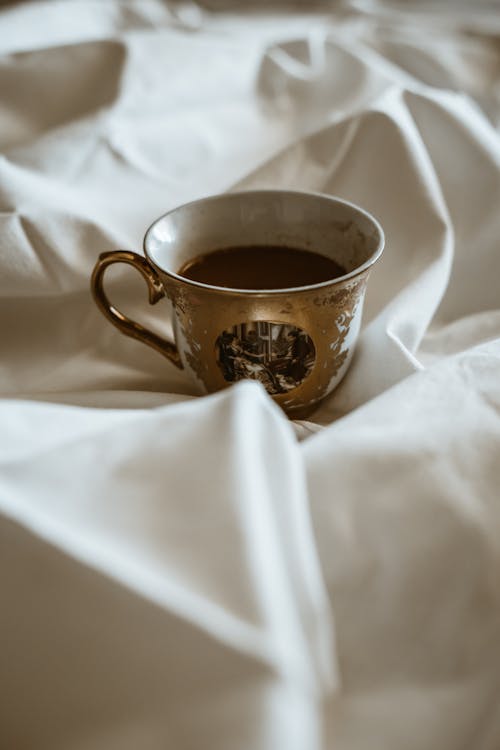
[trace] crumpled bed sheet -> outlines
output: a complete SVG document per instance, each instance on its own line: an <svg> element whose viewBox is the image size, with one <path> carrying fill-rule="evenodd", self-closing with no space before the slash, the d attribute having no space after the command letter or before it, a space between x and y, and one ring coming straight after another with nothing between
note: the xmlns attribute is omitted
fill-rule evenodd
<svg viewBox="0 0 500 750"><path fill-rule="evenodd" d="M240 3L170 4L151 0L43 0L3 6L0 15L0 746L14 750L277 750L497 750L500 745L500 16L498 6L354 3L255 7ZM181 370L110 326L91 301L88 278L98 253L119 247L140 251L143 232L156 217L183 202L220 191L274 186L325 192L356 202L374 214L386 231L386 249L370 280L359 347L346 379L308 421L290 423L258 384L246 382L209 397L197 398ZM143 281L128 269L112 270L111 295L116 304L167 335L168 303L148 309Z"/></svg>

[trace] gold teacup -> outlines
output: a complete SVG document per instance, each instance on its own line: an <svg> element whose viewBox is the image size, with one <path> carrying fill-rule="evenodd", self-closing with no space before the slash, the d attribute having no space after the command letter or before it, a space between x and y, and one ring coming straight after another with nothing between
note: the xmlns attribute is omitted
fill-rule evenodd
<svg viewBox="0 0 500 750"><path fill-rule="evenodd" d="M91 284L95 302L106 317L123 333L138 339L154 348L191 376L202 394L217 391L241 379L259 380L275 401L292 417L304 416L338 385L349 366L360 327L365 290L371 268L383 251L384 237L381 226L368 212L346 201L320 194L273 190L265 190L217 195L177 207L155 221L147 231L144 240L144 257L132 252L120 250L100 254L93 272ZM254 245L260 248L296 248L331 258L346 271L341 276L290 288L254 289L230 288L187 278L178 272L195 259L221 249ZM148 285L151 305L166 295L173 304L175 345L120 313L109 301L102 286L105 269L115 262L128 263L140 271Z"/></svg>

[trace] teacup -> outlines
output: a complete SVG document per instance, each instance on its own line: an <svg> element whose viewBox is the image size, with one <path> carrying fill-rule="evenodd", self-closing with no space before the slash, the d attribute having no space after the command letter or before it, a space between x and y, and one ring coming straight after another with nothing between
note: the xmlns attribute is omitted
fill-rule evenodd
<svg viewBox="0 0 500 750"><path fill-rule="evenodd" d="M308 414L339 384L349 367L360 328L364 297L370 270L383 251L384 235L380 224L367 212L354 204L323 194L276 190L263 190L219 195L195 201L175 208L159 218L149 227L144 238L144 257L129 251L119 250L100 254L94 269L91 284L95 301L106 317L123 333L144 342L165 356L177 367L184 368L202 393L215 392L243 378L259 381L278 404L293 418ZM189 278L181 272L200 258L225 249L243 247L297 249L311 253L311 265L318 254L332 260L343 269L340 276L305 284L284 288L234 288ZM125 316L110 303L103 288L105 268L116 262L128 263L140 271L149 286L149 303L154 304L166 295L173 305L174 344ZM283 260L284 277L287 263Z"/></svg>

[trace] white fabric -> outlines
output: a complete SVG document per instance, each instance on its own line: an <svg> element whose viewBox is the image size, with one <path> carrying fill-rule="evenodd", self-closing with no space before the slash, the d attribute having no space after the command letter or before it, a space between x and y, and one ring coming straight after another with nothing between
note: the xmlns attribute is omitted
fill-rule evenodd
<svg viewBox="0 0 500 750"><path fill-rule="evenodd" d="M212 2L200 6L145 0L42 0L6 6L0 12L0 593L0 746L30 750L162 750L182 748L257 750L497 750L500 745L500 154L499 7L384 5L373 2L265 7ZM89 276L98 253L118 246L138 250L147 224L173 206L210 193L257 186L309 189L338 195L371 210L385 228L388 246L369 283L362 336L350 371L340 387L307 422L291 424L256 383L244 383L207 398L195 398L186 377L154 352L120 334L101 316L90 297ZM144 284L129 268L114 272L110 294L117 304L168 335L166 302L147 310Z"/></svg>

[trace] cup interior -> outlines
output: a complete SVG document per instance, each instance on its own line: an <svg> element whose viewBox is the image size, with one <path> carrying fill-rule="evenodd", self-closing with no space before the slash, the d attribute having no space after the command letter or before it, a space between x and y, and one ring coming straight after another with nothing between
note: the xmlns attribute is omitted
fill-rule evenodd
<svg viewBox="0 0 500 750"><path fill-rule="evenodd" d="M237 246L254 245L283 246L303 249L327 256L346 269L346 277L357 273L375 262L383 250L384 236L379 223L366 211L343 200L320 194L273 190L263 190L219 195L192 202L174 209L154 222L146 233L144 244L146 257L163 272L178 278L178 270L186 263L196 257L215 250ZM202 286L208 286L197 282L189 282Z"/></svg>

